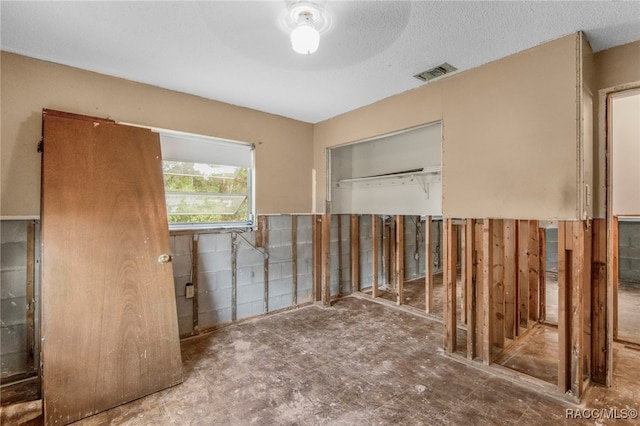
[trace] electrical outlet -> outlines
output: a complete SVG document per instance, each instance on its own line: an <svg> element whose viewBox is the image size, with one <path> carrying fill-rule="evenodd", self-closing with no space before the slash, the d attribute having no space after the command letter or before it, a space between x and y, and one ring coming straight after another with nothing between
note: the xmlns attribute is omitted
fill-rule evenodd
<svg viewBox="0 0 640 426"><path fill-rule="evenodd" d="M194 298L194 287L193 283L187 283L185 286L185 297L188 298Z"/></svg>

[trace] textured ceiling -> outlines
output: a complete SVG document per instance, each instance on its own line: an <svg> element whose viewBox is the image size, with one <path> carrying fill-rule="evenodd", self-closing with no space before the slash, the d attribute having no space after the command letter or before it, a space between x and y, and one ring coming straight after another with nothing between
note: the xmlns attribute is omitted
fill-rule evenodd
<svg viewBox="0 0 640 426"><path fill-rule="evenodd" d="M309 56L294 53L280 22L286 7L285 1L203 1L26 2L1 0L1 46L3 50L107 74L314 123L422 85L413 75L446 61L463 71L579 30L585 31L593 49L597 51L640 39L640 1L621 2L581 1L486 1L466 2L432 1L328 1L324 4L333 17L333 27L322 36L319 51Z"/></svg>

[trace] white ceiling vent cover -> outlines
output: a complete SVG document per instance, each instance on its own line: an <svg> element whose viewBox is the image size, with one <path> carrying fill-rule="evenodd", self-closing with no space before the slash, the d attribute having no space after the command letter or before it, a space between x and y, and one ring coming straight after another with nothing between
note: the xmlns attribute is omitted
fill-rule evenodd
<svg viewBox="0 0 640 426"><path fill-rule="evenodd" d="M444 63L440 65L413 76L416 78L424 82L437 78L457 70L457 68L447 63Z"/></svg>

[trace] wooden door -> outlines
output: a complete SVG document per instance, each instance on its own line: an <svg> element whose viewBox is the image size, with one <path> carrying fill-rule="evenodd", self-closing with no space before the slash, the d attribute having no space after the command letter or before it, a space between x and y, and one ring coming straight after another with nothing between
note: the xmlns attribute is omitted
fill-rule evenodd
<svg viewBox="0 0 640 426"><path fill-rule="evenodd" d="M41 322L44 413L46 424L66 424L182 382L181 360L171 262L161 263L158 257L169 252L169 240L158 135L146 129L118 125L110 121L46 110L43 114L44 145L42 167L42 279L41 284L42 318Z"/></svg>

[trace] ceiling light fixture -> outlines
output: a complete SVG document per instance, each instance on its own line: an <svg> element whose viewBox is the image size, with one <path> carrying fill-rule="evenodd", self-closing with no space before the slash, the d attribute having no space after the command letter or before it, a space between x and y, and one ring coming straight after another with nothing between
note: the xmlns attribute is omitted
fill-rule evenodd
<svg viewBox="0 0 640 426"><path fill-rule="evenodd" d="M288 3L288 12L285 25L290 31L290 39L293 50L298 53L303 54L311 54L318 50L320 39L320 34L328 30L331 24L331 17L319 4L306 1L293 1Z"/></svg>

